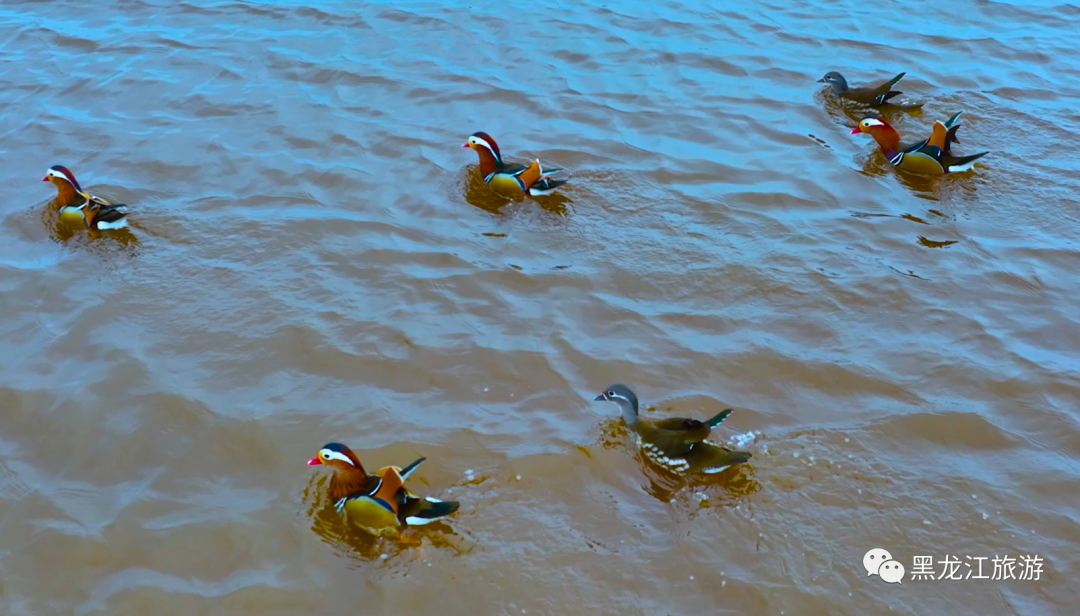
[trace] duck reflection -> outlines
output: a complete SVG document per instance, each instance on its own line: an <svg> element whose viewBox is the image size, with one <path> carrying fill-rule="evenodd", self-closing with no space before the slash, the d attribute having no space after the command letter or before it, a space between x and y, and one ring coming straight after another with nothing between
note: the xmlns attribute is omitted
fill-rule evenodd
<svg viewBox="0 0 1080 616"><path fill-rule="evenodd" d="M607 450L619 449L633 456L640 466L647 482L640 485L644 491L661 502L670 503L677 498L681 500L700 499L699 493L708 494L709 505L728 504L759 491L762 487L753 477L753 467L748 463L732 466L716 474L681 475L668 471L652 462L629 443L631 434L620 420L610 420L601 425L600 445Z"/></svg>
<svg viewBox="0 0 1080 616"><path fill-rule="evenodd" d="M448 523L435 521L421 527L409 527L391 532L372 533L348 523L335 508L330 496L328 476L310 476L303 492L303 501L308 505L306 514L311 523L310 529L327 544L343 555L359 562L370 562L393 559L406 554L415 554L429 548L450 549L462 554L468 550L460 546L459 536Z"/></svg>
<svg viewBox="0 0 1080 616"><path fill-rule="evenodd" d="M544 196L532 196L527 199L512 199L501 195L491 190L480 175L478 165L468 165L465 172L467 176L463 179L464 187L464 199L471 205L496 216L507 217L513 216L523 203L530 201L540 206L544 211L560 216L567 216L569 212L569 205L574 202L564 195L557 193Z"/></svg>
<svg viewBox="0 0 1080 616"><path fill-rule="evenodd" d="M659 501L669 503L675 500L698 501L701 506L728 505L761 490L761 484L753 479L753 467L746 464L731 467L716 475L701 475L681 476L666 472L646 462L644 466L648 483L641 485L644 490Z"/></svg>
<svg viewBox="0 0 1080 616"><path fill-rule="evenodd" d="M71 216L62 216L61 211L54 208L54 201L39 209L41 222L49 234L50 239L58 243L67 243L74 238L86 238L87 244L105 248L101 241L126 249L138 248L140 244L138 237L131 231L131 227L138 227L130 222L122 228L105 230L88 227L82 220Z"/></svg>

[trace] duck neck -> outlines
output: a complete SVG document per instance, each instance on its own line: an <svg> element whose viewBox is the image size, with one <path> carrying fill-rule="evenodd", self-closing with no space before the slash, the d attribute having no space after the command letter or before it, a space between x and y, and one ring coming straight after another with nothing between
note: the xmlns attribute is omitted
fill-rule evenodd
<svg viewBox="0 0 1080 616"><path fill-rule="evenodd" d="M636 406L630 402L619 400L618 405L622 413L622 416L627 426L632 430L636 430L638 419L638 410Z"/></svg>
<svg viewBox="0 0 1080 616"><path fill-rule="evenodd" d="M479 158L481 176L485 178L492 173L498 171L504 167L491 151L484 147L478 147L477 151Z"/></svg>
<svg viewBox="0 0 1080 616"><path fill-rule="evenodd" d="M332 477L330 483L330 490L331 498L335 501L363 490L367 485L369 479L363 468L355 469L342 469L338 468Z"/></svg>
<svg viewBox="0 0 1080 616"><path fill-rule="evenodd" d="M54 201L55 207L60 208L70 206L81 205L84 200L70 183L66 181L53 182L59 193Z"/></svg>
<svg viewBox="0 0 1080 616"><path fill-rule="evenodd" d="M890 126L878 127L872 133L873 138L875 139L881 149L889 159L891 158L899 151L900 137L897 131Z"/></svg>

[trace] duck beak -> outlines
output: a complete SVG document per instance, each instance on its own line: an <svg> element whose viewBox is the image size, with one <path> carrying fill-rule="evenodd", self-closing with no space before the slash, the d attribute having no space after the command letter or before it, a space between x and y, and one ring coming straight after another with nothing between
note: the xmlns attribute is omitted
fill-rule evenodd
<svg viewBox="0 0 1080 616"><path fill-rule="evenodd" d="M850 134L854 135L855 134L859 134L863 132L859 126L855 126L851 131Z"/></svg>
<svg viewBox="0 0 1080 616"><path fill-rule="evenodd" d="M49 180L49 176L44 176L42 180L44 182L48 182Z"/></svg>
<svg viewBox="0 0 1080 616"><path fill-rule="evenodd" d="M596 401L605 401L608 399L605 393L602 393L596 396L595 396L593 400Z"/></svg>
<svg viewBox="0 0 1080 616"><path fill-rule="evenodd" d="M320 465L322 464L319 458L315 457L308 461L307 464L310 466Z"/></svg>
<svg viewBox="0 0 1080 616"><path fill-rule="evenodd" d="M819 83L827 83L827 81L824 77L816 81Z"/></svg>

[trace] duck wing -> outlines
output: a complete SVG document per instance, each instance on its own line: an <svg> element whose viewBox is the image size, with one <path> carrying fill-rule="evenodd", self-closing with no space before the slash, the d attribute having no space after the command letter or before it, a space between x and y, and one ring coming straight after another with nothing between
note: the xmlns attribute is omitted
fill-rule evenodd
<svg viewBox="0 0 1080 616"><path fill-rule="evenodd" d="M686 472L712 474L718 473L733 465L744 463L752 457L749 452L738 451L708 442L702 442L694 445L690 452L682 457L690 465Z"/></svg>
<svg viewBox="0 0 1080 616"><path fill-rule="evenodd" d="M407 498L400 510L399 515L407 524L415 526L429 523L437 519L451 514L459 509L460 503L453 501L444 501L431 497L421 498L409 493Z"/></svg>
<svg viewBox="0 0 1080 616"><path fill-rule="evenodd" d="M116 205L101 206L95 209L89 209L87 212L88 224L99 229L118 229L126 226L126 219L127 213L126 206L120 204Z"/></svg>
<svg viewBox="0 0 1080 616"><path fill-rule="evenodd" d="M852 100L872 106L880 106L890 99L903 93L900 91L895 91L891 90L907 73L903 72L886 82L876 87L872 87L854 88L842 95Z"/></svg>
<svg viewBox="0 0 1080 616"><path fill-rule="evenodd" d="M703 441L711 434L711 429L724 421L731 413L733 409L726 409L706 421L688 418L670 418L651 422L639 420L637 431L644 442L650 443L660 452L667 456L680 456L689 452L695 444Z"/></svg>

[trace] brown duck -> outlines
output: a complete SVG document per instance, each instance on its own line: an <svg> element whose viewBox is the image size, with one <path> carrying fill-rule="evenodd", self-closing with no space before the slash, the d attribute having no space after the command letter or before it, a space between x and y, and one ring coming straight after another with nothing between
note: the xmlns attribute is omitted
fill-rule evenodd
<svg viewBox="0 0 1080 616"><path fill-rule="evenodd" d="M52 204L58 209L61 221L82 224L89 228L98 230L117 229L127 226L126 219L127 213L126 206L122 204L114 204L82 190L73 173L64 166L54 165L47 172L42 181L50 182L56 186L58 193Z"/></svg>
<svg viewBox="0 0 1080 616"><path fill-rule="evenodd" d="M908 172L927 175L940 175L970 170L976 161L989 152L984 152L966 156L955 156L951 150L951 145L959 142L956 133L960 126L959 119L962 112L959 112L944 122L936 121L932 128L930 137L919 142L902 144L899 133L882 117L870 116L865 118L851 130L851 134L868 134L873 137L891 164L898 169Z"/></svg>
<svg viewBox="0 0 1080 616"><path fill-rule="evenodd" d="M327 465L334 471L330 484L330 494L338 512L349 521L375 532L398 528L402 526L426 524L457 511L460 503L419 497L404 487L404 481L426 458L421 457L403 469L395 466L384 467L372 475L367 474L355 453L346 446L338 443L328 443L321 448L317 455L307 463L312 466Z"/></svg>
<svg viewBox="0 0 1080 616"><path fill-rule="evenodd" d="M502 196L517 199L528 195L532 196L549 195L569 180L563 179L555 179L550 177L562 171L561 169L543 169L538 158L527 166L514 163L507 164L503 162L498 144L491 136L483 132L476 132L461 147L473 149L478 154L481 174L486 185L493 191Z"/></svg>
<svg viewBox="0 0 1080 616"><path fill-rule="evenodd" d="M872 107L880 107L886 104L889 100L903 93L891 89L907 74L902 72L883 84L873 87L851 88L843 75L835 70L824 74L826 75L817 82L829 84L836 95L842 98L864 105ZM922 103L910 103L901 106L906 109L912 109L921 107Z"/></svg>
<svg viewBox="0 0 1080 616"><path fill-rule="evenodd" d="M597 401L608 401L617 404L622 412L623 419L632 432L644 456L652 462L665 469L678 474L717 474L732 465L745 462L751 457L751 453L732 450L706 441L712 429L721 423L732 413L732 409L727 409L706 421L684 418L672 418L657 420L640 419L638 412L638 398L626 385L612 384L593 399Z"/></svg>

